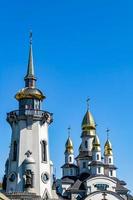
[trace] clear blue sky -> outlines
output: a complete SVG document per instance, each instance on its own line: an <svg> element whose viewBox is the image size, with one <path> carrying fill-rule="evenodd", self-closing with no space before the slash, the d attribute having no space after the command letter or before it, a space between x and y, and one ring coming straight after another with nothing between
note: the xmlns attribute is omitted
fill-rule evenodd
<svg viewBox="0 0 133 200"><path fill-rule="evenodd" d="M17 109L17 102L13 97L18 90L24 86L23 78L26 72L28 55L28 39L29 30L32 29L33 33L33 39L34 59L36 75L38 78L38 86L46 94L47 98L43 104L43 108L54 113L54 121L49 130L51 157L57 169L57 175L60 176L60 167L64 161L64 146L67 136L67 128L70 124L72 128L71 135L74 143L75 151L75 155L77 155L77 150L81 141L80 137L81 131L81 122L86 109L86 99L89 95L91 99L91 110L98 124L97 131L103 146L106 139L106 135L105 131L108 126L111 129L110 138L112 142L116 164L118 168L118 177L126 181L131 191L133 191L133 99L133 4L133 0L100 0L81 0L37 0L9 1L6 0L0 3L0 83L1 87L0 98L0 133L1 137L0 142L0 177L2 177L4 170L4 164L8 155L11 135L11 130L6 120L6 112Z"/></svg>

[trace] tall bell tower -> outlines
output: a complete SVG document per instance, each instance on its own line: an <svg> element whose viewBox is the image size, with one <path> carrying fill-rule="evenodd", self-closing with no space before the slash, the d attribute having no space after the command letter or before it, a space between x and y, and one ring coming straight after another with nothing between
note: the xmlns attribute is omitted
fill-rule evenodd
<svg viewBox="0 0 133 200"><path fill-rule="evenodd" d="M36 78L34 72L33 58L32 47L32 32L30 35L30 40L29 59L28 64L27 73L24 79L25 81L25 87L18 92L14 97L18 100L19 106L18 110L14 110L7 114L7 120L10 125L12 130L11 143L9 157L6 163L6 173L5 177L6 181L5 188L7 193L18 192L22 192L35 193L45 199L45 198L50 199L52 198L52 169L49 152L48 128L52 121L52 114L49 112L41 109L41 105L45 97L41 91L36 88Z"/></svg>

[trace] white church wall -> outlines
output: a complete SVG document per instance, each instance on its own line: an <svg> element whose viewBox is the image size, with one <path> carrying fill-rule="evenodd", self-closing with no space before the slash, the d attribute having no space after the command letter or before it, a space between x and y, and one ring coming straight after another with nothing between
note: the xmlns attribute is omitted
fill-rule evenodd
<svg viewBox="0 0 133 200"><path fill-rule="evenodd" d="M107 177L102 176L98 177L100 176L96 176L96 177L89 179L86 181L86 186L88 189L87 194L97 191L97 186L96 188L97 183L99 185L108 185L107 191L108 190L114 192L115 192L116 185L116 181L114 181L114 180Z"/></svg>

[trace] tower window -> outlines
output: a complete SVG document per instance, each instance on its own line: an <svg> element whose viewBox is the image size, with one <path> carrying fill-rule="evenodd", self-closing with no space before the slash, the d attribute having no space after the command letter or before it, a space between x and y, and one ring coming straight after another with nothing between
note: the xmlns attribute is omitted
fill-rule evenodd
<svg viewBox="0 0 133 200"><path fill-rule="evenodd" d="M70 155L69 160L69 162L72 162L72 157Z"/></svg>
<svg viewBox="0 0 133 200"><path fill-rule="evenodd" d="M97 154L97 160L99 160L99 154Z"/></svg>
<svg viewBox="0 0 133 200"><path fill-rule="evenodd" d="M73 173L73 170L71 168L70 170L70 174L72 177Z"/></svg>
<svg viewBox="0 0 133 200"><path fill-rule="evenodd" d="M110 176L113 176L113 172L114 171L110 170Z"/></svg>
<svg viewBox="0 0 133 200"><path fill-rule="evenodd" d="M47 159L47 153L46 144L47 146L46 141L42 140L44 141L41 141L41 147L42 157L42 161L45 161L46 163Z"/></svg>
<svg viewBox="0 0 133 200"><path fill-rule="evenodd" d="M100 175L101 171L101 167L98 167L98 172Z"/></svg>
<svg viewBox="0 0 133 200"><path fill-rule="evenodd" d="M88 141L86 139L85 144L85 148L88 148Z"/></svg>
<svg viewBox="0 0 133 200"><path fill-rule="evenodd" d="M109 163L111 163L111 158L109 158Z"/></svg>
<svg viewBox="0 0 133 200"><path fill-rule="evenodd" d="M14 141L13 146L13 161L16 161L17 159L17 143L18 142Z"/></svg>
<svg viewBox="0 0 133 200"><path fill-rule="evenodd" d="M86 162L83 162L83 168L86 168Z"/></svg>

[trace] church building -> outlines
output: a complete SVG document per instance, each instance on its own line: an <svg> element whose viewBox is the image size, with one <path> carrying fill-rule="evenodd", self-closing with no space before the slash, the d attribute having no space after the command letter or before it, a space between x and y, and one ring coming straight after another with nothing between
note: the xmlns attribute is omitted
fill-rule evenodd
<svg viewBox="0 0 133 200"><path fill-rule="evenodd" d="M64 159L64 163L61 167L62 171L62 176L59 180L53 173L53 162L51 161L49 149L49 133L48 129L53 120L52 113L48 111L42 110L42 106L43 100L47 97L38 89L36 85L37 80L35 76L34 70L32 46L32 33L30 37L29 58L28 63L27 72L24 78L25 84L24 88L23 88L16 93L15 98L18 102L18 109L7 113L7 121L11 128L11 138L10 151L5 166L5 174L3 178L3 188L2 192L10 199L22 199L51 200L81 200L79 199L88 200L133 200L133 197L130 195L125 182L117 177L117 168L114 163L114 153L110 139L108 136L104 146L104 154L103 156L100 141L100 139L97 134L96 125L94 118L90 111L89 106L88 107L82 122L81 129L82 129L81 138L81 143L79 147L79 152L77 156L75 156L74 151L73 142L69 135L65 145Z"/></svg>

